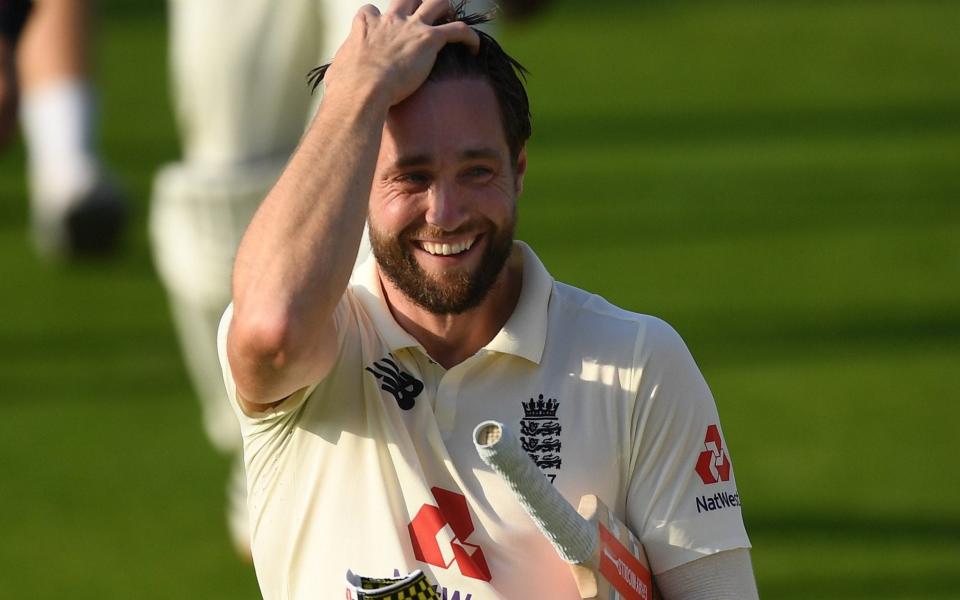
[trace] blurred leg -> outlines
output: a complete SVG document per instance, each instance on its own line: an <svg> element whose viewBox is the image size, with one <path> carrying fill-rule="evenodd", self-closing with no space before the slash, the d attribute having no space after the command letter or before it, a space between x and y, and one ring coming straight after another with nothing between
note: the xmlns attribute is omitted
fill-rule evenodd
<svg viewBox="0 0 960 600"><path fill-rule="evenodd" d="M245 491L238 424L225 395L216 347L217 324L230 298L231 265L241 236L254 211L273 184L300 138L310 101L305 75L319 55L316 0L285 0L282 4L267 0L170 0L170 54L175 110L181 136L183 161L164 166L155 178L150 219L150 232L156 266L166 289L188 371L202 405L206 434L216 449L237 456L228 487L228 524L239 554L249 556Z"/></svg>
<svg viewBox="0 0 960 600"><path fill-rule="evenodd" d="M13 136L16 125L16 112L18 104L18 89L16 79L13 46L8 38L0 36L0 151L4 148Z"/></svg>
<svg viewBox="0 0 960 600"><path fill-rule="evenodd" d="M239 165L261 159L289 156L299 139L310 98L304 75L313 65L319 52L316 0L285 0L282 4L264 0L171 0L171 65L174 88L174 103L183 145L184 160L189 164L207 166Z"/></svg>
<svg viewBox="0 0 960 600"><path fill-rule="evenodd" d="M85 0L37 0L17 51L23 90L36 89L44 85L71 78L87 79L89 75L89 43L90 39L89 24L89 3Z"/></svg>
<svg viewBox="0 0 960 600"><path fill-rule="evenodd" d="M15 130L19 91L16 79L15 52L25 23L29 16L32 6L28 0L0 0L0 151L10 140Z"/></svg>
<svg viewBox="0 0 960 600"><path fill-rule="evenodd" d="M28 152L32 222L35 241L42 252L58 255L81 255L107 253L115 248L124 221L125 213L122 197L104 174L95 146L95 103L89 75L89 4L84 0L41 0L36 3L17 50L17 62L21 87L21 120Z"/></svg>
<svg viewBox="0 0 960 600"><path fill-rule="evenodd" d="M182 142L183 161L164 166L155 178L150 219L150 233L157 270L166 288L188 371L202 404L206 432L213 445L224 452L240 453L241 442L237 424L224 392L216 345L217 323L230 298L230 280L236 248L250 218L275 181L298 142L316 99L311 98L305 77L311 68L330 59L349 31L352 18L364 0L285 0L282 4L267 0L169 0L171 68L175 109ZM229 489L228 522L240 553L248 556L242 461L237 461ZM384 8L388 2L382 0L375 3Z"/></svg>

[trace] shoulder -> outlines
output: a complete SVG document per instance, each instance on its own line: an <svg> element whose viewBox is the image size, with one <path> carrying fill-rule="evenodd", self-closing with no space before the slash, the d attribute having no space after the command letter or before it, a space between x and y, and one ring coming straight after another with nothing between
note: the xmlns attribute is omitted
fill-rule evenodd
<svg viewBox="0 0 960 600"><path fill-rule="evenodd" d="M560 358L570 370L579 369L584 372L609 371L609 378L614 374L628 389L639 390L642 382L657 382L685 388L691 385L701 386L702 375L686 344L674 327L661 318L628 310L615 305L602 297L562 283L555 283L549 307L547 350L551 358Z"/></svg>
<svg viewBox="0 0 960 600"><path fill-rule="evenodd" d="M561 282L554 282L550 304L551 322L559 326L572 329L580 339L594 339L607 344L618 342L632 344L650 351L672 352L677 351L686 351L686 347L680 335L669 323L658 317L625 309L612 303L601 296Z"/></svg>

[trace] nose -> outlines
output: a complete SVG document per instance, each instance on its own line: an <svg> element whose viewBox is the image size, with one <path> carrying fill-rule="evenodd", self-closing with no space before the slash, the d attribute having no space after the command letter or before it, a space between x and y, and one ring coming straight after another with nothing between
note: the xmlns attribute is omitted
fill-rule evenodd
<svg viewBox="0 0 960 600"><path fill-rule="evenodd" d="M445 231L455 231L468 220L468 211L462 197L458 194L454 185L435 180L427 195L427 208L425 218L427 223Z"/></svg>

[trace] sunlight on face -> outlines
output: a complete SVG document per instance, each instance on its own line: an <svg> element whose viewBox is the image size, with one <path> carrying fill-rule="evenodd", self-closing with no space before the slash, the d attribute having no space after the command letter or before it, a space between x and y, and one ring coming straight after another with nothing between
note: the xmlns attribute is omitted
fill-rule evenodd
<svg viewBox="0 0 960 600"><path fill-rule="evenodd" d="M489 83L475 78L428 83L406 100L391 110L384 132L370 204L370 244L382 272L397 289L416 304L436 314L459 314L480 304L495 283L511 251L516 219L516 200L526 161L511 161L495 96Z"/></svg>

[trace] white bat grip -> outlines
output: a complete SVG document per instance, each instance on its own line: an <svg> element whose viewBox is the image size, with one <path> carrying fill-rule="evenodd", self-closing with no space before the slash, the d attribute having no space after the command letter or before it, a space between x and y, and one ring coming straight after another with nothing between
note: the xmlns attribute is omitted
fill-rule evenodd
<svg viewBox="0 0 960 600"><path fill-rule="evenodd" d="M476 427L473 434L478 453L482 460L503 478L539 529L551 542L561 557L568 562L573 564L586 563L593 555L599 542L596 526L586 520L566 501L522 448L516 436L504 424L494 421L485 421Z"/></svg>

